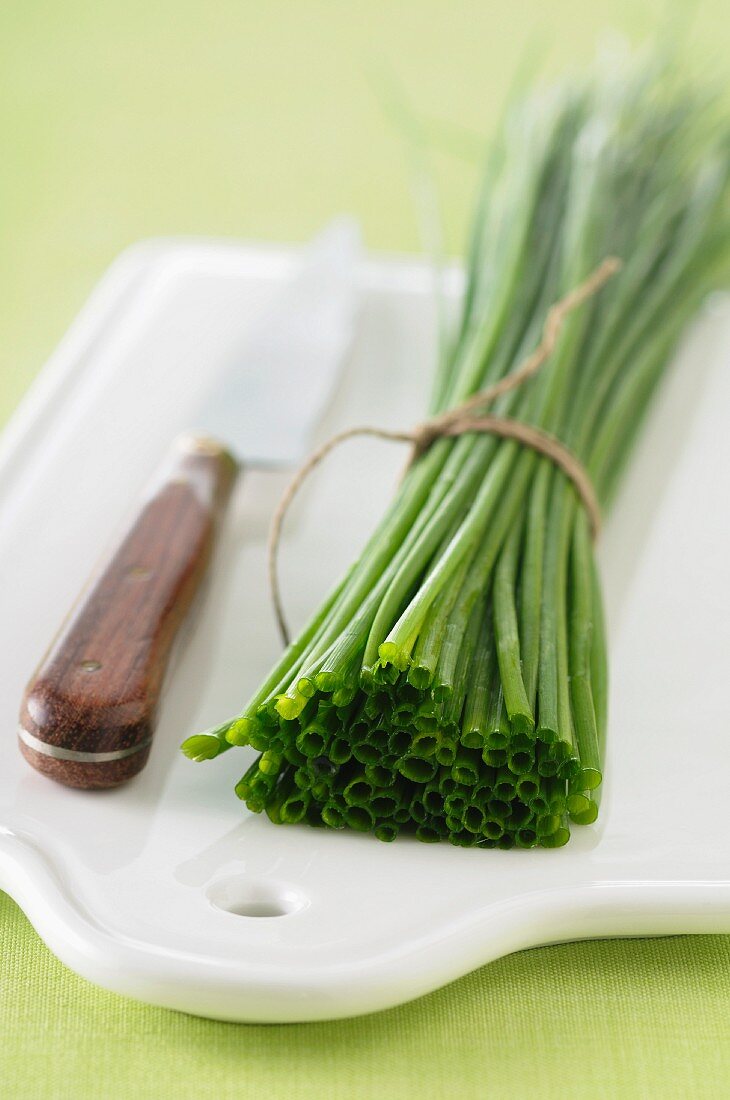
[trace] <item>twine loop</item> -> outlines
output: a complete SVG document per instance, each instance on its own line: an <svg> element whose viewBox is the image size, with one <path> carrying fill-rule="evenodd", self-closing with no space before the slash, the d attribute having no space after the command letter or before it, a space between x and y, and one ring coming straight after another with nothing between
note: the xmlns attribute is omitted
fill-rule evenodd
<svg viewBox="0 0 730 1100"><path fill-rule="evenodd" d="M471 432L491 434L516 441L550 459L571 481L586 511L594 541L600 532L601 516L596 492L587 471L576 455L556 437L540 428L517 419L487 414L484 410L500 396L519 387L536 374L553 352L566 316L598 292L621 267L621 260L612 256L606 258L586 279L550 308L546 317L540 342L516 369L458 405L420 423L411 429L399 430L366 425L352 427L335 434L314 450L297 470L284 492L272 518L268 544L268 570L272 600L279 629L285 645L289 645L290 637L283 609L278 573L278 552L283 521L296 494L311 472L335 449L350 439L364 437L411 444L410 468L439 438L456 437Z"/></svg>

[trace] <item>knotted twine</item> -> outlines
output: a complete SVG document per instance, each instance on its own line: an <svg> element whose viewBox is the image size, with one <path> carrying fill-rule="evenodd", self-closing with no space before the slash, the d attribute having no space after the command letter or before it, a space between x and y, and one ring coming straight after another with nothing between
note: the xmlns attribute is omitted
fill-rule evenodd
<svg viewBox="0 0 730 1100"><path fill-rule="evenodd" d="M586 511L593 539L597 539L601 524L601 515L596 492L586 469L574 453L556 437L540 428L517 419L486 414L475 415L504 394L518 388L537 373L554 351L566 316L596 294L621 267L621 260L608 256L588 277L548 310L538 346L516 369L458 405L428 419L409 430L395 430L365 425L352 427L335 434L314 450L298 469L282 495L271 522L268 544L268 571L272 600L280 632L285 645L289 645L290 637L283 609L278 572L278 553L283 522L294 498L305 480L327 455L345 441L360 436L410 444L412 449L408 468L424 454L437 439L458 436L471 432L486 433L517 441L551 460L571 481Z"/></svg>

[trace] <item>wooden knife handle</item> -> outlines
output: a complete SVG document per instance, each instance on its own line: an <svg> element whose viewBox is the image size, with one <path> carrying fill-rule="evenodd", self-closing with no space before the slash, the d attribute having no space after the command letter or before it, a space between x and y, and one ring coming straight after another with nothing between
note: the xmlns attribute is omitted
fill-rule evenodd
<svg viewBox="0 0 730 1100"><path fill-rule="evenodd" d="M88 789L114 787L140 771L148 757L164 675L173 641L207 567L221 518L236 476L236 462L220 445L210 440L192 437L180 441L115 552L73 610L27 688L22 703L18 735L21 752L37 770L69 786Z"/></svg>

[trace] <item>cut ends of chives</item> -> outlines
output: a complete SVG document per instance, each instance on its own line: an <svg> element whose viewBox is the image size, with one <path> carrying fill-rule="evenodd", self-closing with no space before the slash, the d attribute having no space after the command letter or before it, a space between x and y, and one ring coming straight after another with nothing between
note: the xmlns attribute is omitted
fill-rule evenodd
<svg viewBox="0 0 730 1100"><path fill-rule="evenodd" d="M601 595L587 518L567 475L516 441L473 432L437 440L410 466L388 510L348 573L285 652L259 691L232 721L186 740L182 750L194 760L209 760L236 746L258 752L235 791L253 812L266 812L272 822L356 830L390 843L403 832L423 841L493 849L558 848L569 842L571 825L589 826L598 818L606 731L608 676ZM620 272L566 318L551 356L528 383L503 393L493 410L558 438L584 466L605 514L653 397L689 320L730 267L730 132L708 97L682 85L668 59L627 58L598 64L590 76L512 103L495 145L473 225L461 317L442 338L430 409L441 414L515 371L538 345L550 312L610 255L622 259Z"/></svg>
<svg viewBox="0 0 730 1100"><path fill-rule="evenodd" d="M597 769L584 766L576 733L538 730L532 715L525 723L521 707L514 722L507 712L500 673L493 600L484 598L473 606L455 657L449 661L448 685L433 676L429 684L416 689L406 667L393 676L393 666L379 660L346 708L335 705L339 681L329 677L326 690L317 690L288 718L282 712L283 691L260 702L255 711L214 732L189 738L184 750L196 760L215 757L221 744L253 742L260 753L236 786L236 793L253 812L265 812L274 824L309 824L368 833L388 843L404 832L427 844L446 840L459 847L507 848L560 847L570 838L570 824L588 824L595 820L597 804L592 795L601 778Z"/></svg>

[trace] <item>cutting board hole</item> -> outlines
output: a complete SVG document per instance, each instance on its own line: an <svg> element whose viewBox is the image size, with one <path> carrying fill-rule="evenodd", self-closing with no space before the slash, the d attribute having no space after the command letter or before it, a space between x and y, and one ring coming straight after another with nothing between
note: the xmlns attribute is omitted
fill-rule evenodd
<svg viewBox="0 0 730 1100"><path fill-rule="evenodd" d="M244 876L236 876L231 878L217 881L208 888L207 897L214 906L232 915L247 918L269 919L287 916L300 911L308 905L308 899L298 891L283 884L268 882L255 882Z"/></svg>

